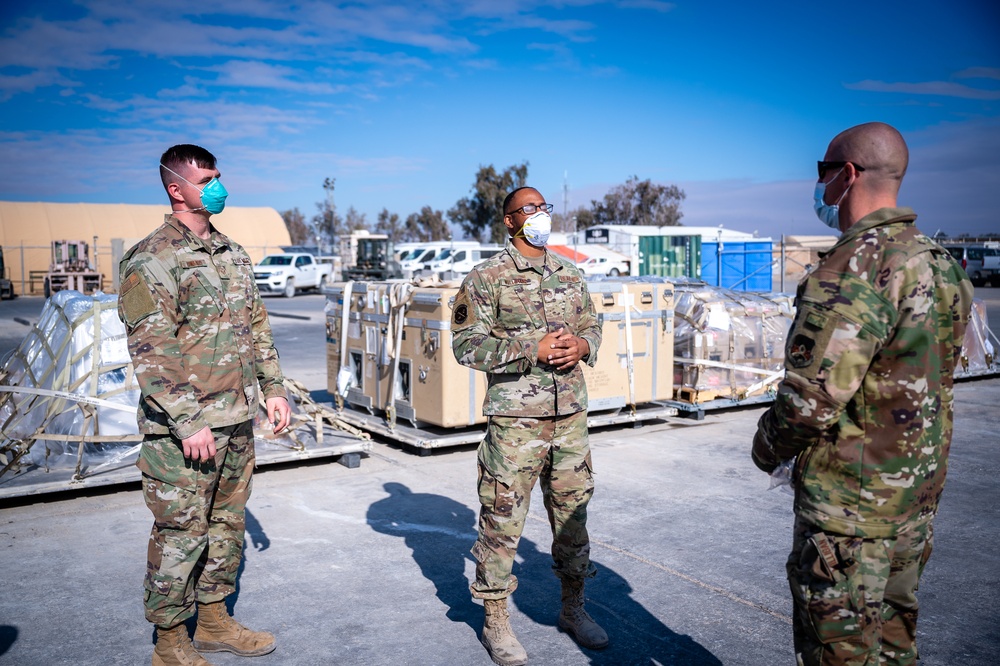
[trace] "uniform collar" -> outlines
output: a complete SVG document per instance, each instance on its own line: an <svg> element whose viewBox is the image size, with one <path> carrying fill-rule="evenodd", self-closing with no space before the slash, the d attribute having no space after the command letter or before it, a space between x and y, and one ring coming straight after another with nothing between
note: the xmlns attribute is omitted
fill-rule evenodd
<svg viewBox="0 0 1000 666"><path fill-rule="evenodd" d="M548 250L543 248L543 261L541 267L532 264L512 243L508 241L506 249L518 271L534 271L546 275L562 268L562 266L550 258L550 254ZM546 272L542 269L548 269Z"/></svg>
<svg viewBox="0 0 1000 666"><path fill-rule="evenodd" d="M896 224L903 225L912 225L918 215L909 207L883 207L869 214L862 218L844 233L836 244L829 250L820 254L821 257L831 253L836 249L852 241L862 234L876 227Z"/></svg>
<svg viewBox="0 0 1000 666"><path fill-rule="evenodd" d="M229 247L228 238L223 234L219 233L215 227L210 223L211 236L207 239L202 239L198 237L176 217L169 213L164 216L164 223L175 229L194 250L202 249L206 251L210 251L214 254Z"/></svg>

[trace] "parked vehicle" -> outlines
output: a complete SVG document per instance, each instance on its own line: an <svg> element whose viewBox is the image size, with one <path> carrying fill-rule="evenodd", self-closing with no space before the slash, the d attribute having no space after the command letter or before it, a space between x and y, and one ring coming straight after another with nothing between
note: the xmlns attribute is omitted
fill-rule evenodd
<svg viewBox="0 0 1000 666"><path fill-rule="evenodd" d="M330 279L332 268L331 264L317 262L311 253L284 253L265 256L253 269L255 280L260 294L279 293L289 298L294 296L297 291L309 289L322 289Z"/></svg>
<svg viewBox="0 0 1000 666"><path fill-rule="evenodd" d="M47 274L44 280L43 293L46 298L59 291L66 290L75 290L87 295L103 290L103 276L90 261L88 243L80 241L56 240L51 243L52 260Z"/></svg>
<svg viewBox="0 0 1000 666"><path fill-rule="evenodd" d="M434 273L442 273L465 274L469 272L479 263L501 251L504 247L497 245L485 245L473 244L475 247L465 247L447 248L438 255L435 260L426 265L427 269Z"/></svg>
<svg viewBox="0 0 1000 666"><path fill-rule="evenodd" d="M995 267L995 262L992 258L1000 255L1000 250L994 247L972 244L943 244L944 249L948 250L966 272L973 285L977 287L982 287L988 282L995 284L1000 278L1000 269ZM987 257L991 258L988 262L984 261Z"/></svg>
<svg viewBox="0 0 1000 666"><path fill-rule="evenodd" d="M377 237L362 237L357 239L357 252L353 266L343 269L344 280L384 280L402 277L402 273L394 256L391 240L384 236Z"/></svg>
<svg viewBox="0 0 1000 666"><path fill-rule="evenodd" d="M628 262L624 259L616 259L612 257L602 256L597 256L589 258L578 265L578 269L587 276L595 276L599 275L614 276L629 274L629 269Z"/></svg>
<svg viewBox="0 0 1000 666"><path fill-rule="evenodd" d="M9 279L9 275L5 266L3 256L3 250L0 246L0 300L13 298L14 296L13 282Z"/></svg>
<svg viewBox="0 0 1000 666"><path fill-rule="evenodd" d="M996 287L1000 287L1000 250L993 248L987 248L993 252L984 254L983 263L983 269L990 272L990 285Z"/></svg>

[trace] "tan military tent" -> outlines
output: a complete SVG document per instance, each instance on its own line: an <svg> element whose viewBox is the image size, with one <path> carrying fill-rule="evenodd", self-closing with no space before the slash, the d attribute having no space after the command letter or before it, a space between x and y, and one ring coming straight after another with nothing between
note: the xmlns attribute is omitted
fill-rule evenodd
<svg viewBox="0 0 1000 666"><path fill-rule="evenodd" d="M2 201L0 205L0 244L3 248L8 273L17 294L41 294L44 275L51 261L51 242L55 240L86 241L90 246L90 260L104 276L105 291L114 291L116 269L112 242L119 238L122 243L114 243L126 249L160 225L169 209L166 205L104 204L75 204ZM256 262L269 252L280 251L280 246L290 244L290 237L281 217L274 208L227 207L223 213L212 218L216 227L242 245Z"/></svg>

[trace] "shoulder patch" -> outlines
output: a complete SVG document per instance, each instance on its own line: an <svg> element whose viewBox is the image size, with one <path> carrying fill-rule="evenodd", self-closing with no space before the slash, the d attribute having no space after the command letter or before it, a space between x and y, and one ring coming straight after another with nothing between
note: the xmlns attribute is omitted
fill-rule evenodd
<svg viewBox="0 0 1000 666"><path fill-rule="evenodd" d="M815 346L815 340L803 334L797 334L791 341L788 348L788 361L794 367L798 369L809 367L812 363L814 359L813 351Z"/></svg>
<svg viewBox="0 0 1000 666"><path fill-rule="evenodd" d="M146 317L159 311L146 282L141 273L137 272L131 272L122 283L120 291L121 309L125 319L125 323L129 326L133 326Z"/></svg>
<svg viewBox="0 0 1000 666"><path fill-rule="evenodd" d="M453 328L460 329L466 328L473 325L476 321L474 308L472 306L470 297L466 289L462 288L456 297L453 308L452 319Z"/></svg>

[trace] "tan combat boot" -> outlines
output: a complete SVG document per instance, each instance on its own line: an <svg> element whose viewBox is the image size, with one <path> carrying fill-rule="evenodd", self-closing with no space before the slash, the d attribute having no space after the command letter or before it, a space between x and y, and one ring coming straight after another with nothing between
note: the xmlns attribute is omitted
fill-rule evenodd
<svg viewBox="0 0 1000 666"><path fill-rule="evenodd" d="M202 652L218 652L227 651L242 656L260 656L272 652L276 646L275 637L267 632L255 632L238 623L230 617L224 601L198 605L197 626L194 636L193 647Z"/></svg>
<svg viewBox="0 0 1000 666"><path fill-rule="evenodd" d="M211 666L210 662L206 661L194 648L188 635L186 626L182 623L171 628L157 627L157 640L152 658L152 666Z"/></svg>
<svg viewBox="0 0 1000 666"><path fill-rule="evenodd" d="M569 633L579 645L591 649L601 649L607 646L609 642L608 635L589 615L584 608L584 581L574 581L562 580L562 608L558 620L558 626Z"/></svg>
<svg viewBox="0 0 1000 666"><path fill-rule="evenodd" d="M493 662L501 666L522 666L527 664L527 653L515 637L509 622L509 614L507 608L507 598L493 600L484 600L485 619L481 638L481 642L487 650Z"/></svg>

